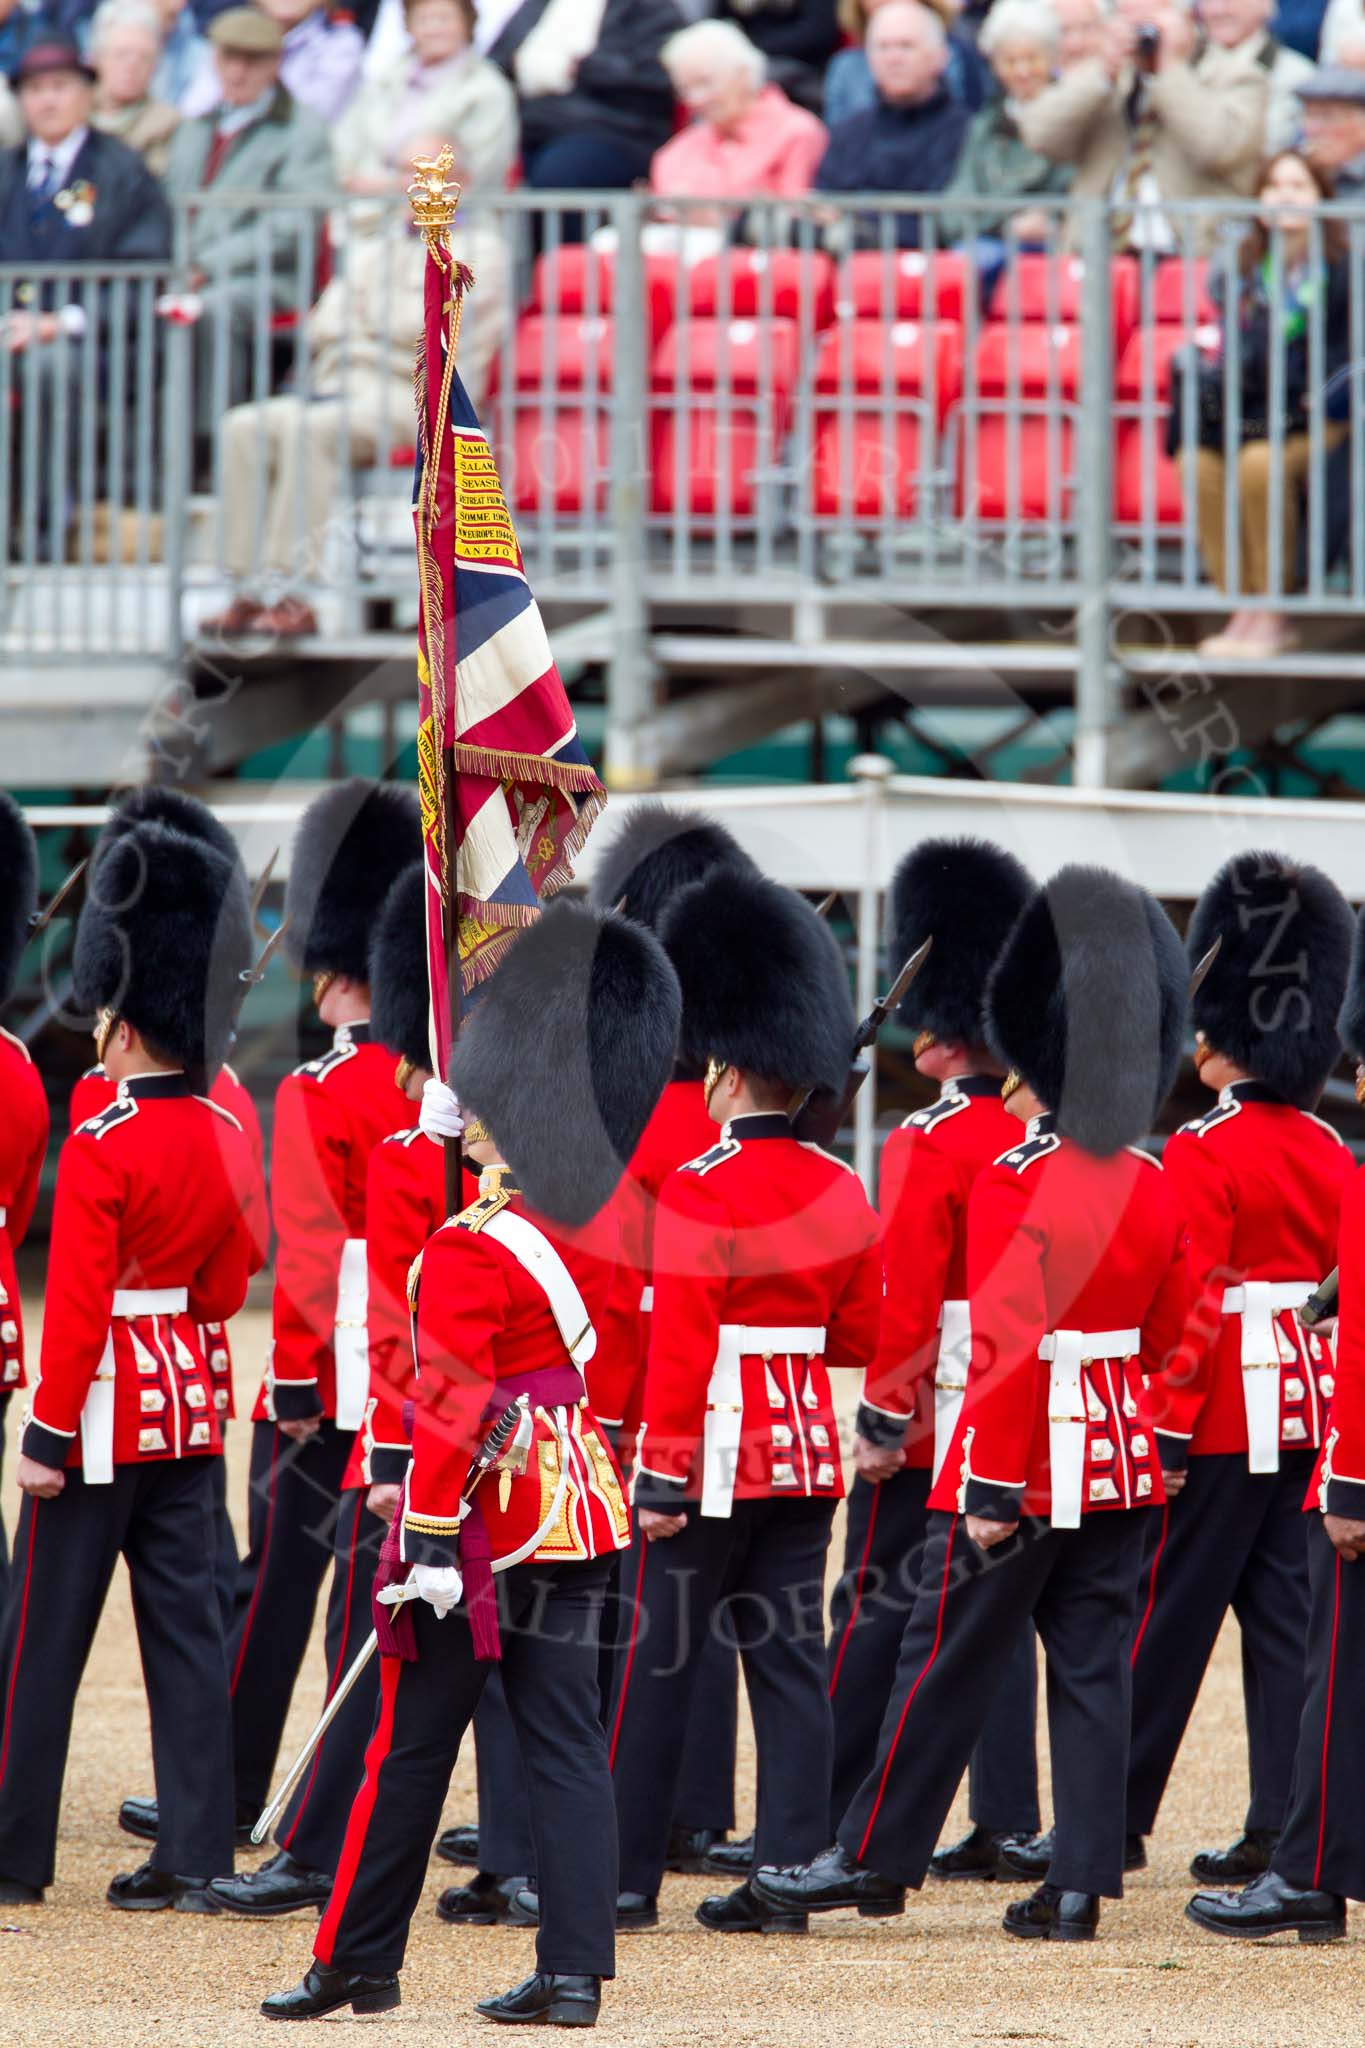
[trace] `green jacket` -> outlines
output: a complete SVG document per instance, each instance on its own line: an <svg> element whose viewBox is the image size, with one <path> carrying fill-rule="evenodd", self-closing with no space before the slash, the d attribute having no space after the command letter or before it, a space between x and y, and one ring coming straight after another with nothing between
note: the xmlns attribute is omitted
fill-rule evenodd
<svg viewBox="0 0 1365 2048"><path fill-rule="evenodd" d="M943 191L944 210L940 218L940 238L946 244L1002 234L1010 218L1038 198L1066 193L1071 183L1071 166L1052 162L1025 144L1002 103L982 107L970 123L954 175ZM1000 208L953 212L952 199L997 197L1006 202Z"/></svg>
<svg viewBox="0 0 1365 2048"><path fill-rule="evenodd" d="M238 202L206 206L192 215L188 251L193 267L206 271L214 285L239 281L264 268L271 276L276 300L288 298L282 288L295 282L301 250L308 245L304 227L310 208L259 207L251 202L258 193L299 194L323 203L334 194L336 184L329 129L319 115L299 105L280 87L263 116L235 135L209 188L203 179L217 123L214 113L182 122L172 140L163 184L174 200L185 201L207 190L217 199ZM312 298L310 279L304 296Z"/></svg>

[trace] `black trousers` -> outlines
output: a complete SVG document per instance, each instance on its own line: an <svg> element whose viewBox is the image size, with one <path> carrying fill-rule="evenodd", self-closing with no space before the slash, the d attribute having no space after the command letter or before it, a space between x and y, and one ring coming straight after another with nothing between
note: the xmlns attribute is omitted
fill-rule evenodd
<svg viewBox="0 0 1365 2048"><path fill-rule="evenodd" d="M9 1580L9 1548L3 1519L0 1515L0 1624L2 1624L5 1612ZM4 1481L3 1474L7 1413L11 1395L7 1393L0 1393L0 1482ZM0 1672L3 1672L3 1662L0 1660Z"/></svg>
<svg viewBox="0 0 1365 2048"><path fill-rule="evenodd" d="M1344 1560L1327 1539L1319 1513L1305 1515L1311 1599L1307 1641L1307 1694L1301 1721L1287 1813L1272 1867L1290 1883L1300 1888L1323 1889L1354 1900L1365 1900L1365 1734L1359 1707L1365 1695L1365 1562Z"/></svg>
<svg viewBox="0 0 1365 2048"><path fill-rule="evenodd" d="M498 1664L493 1664L474 1714L473 1727L475 1745L480 1868L500 1876L535 1875L535 1851L531 1815L531 1795L517 1731Z"/></svg>
<svg viewBox="0 0 1365 2048"><path fill-rule="evenodd" d="M337 1714L279 1822L275 1839L299 1863L312 1870L335 1874L351 1805L362 1778L365 1748L373 1728L379 1693L379 1659L373 1656ZM342 1493L334 1531L333 1569L326 1618L327 1683L323 1706L328 1704L373 1627L371 1592L385 1525L365 1507L366 1489L354 1487Z"/></svg>
<svg viewBox="0 0 1365 2048"><path fill-rule="evenodd" d="M117 1559L126 1558L151 1727L160 1830L150 1859L158 1868L199 1879L230 1871L233 1864L232 1766L227 1671L220 1616L212 1576L215 1457L116 1466L110 1485L87 1485L79 1471L67 1471L63 1492L51 1501L25 1497L19 1519L3 1659L6 1677L0 1732L0 1875L44 1888L53 1880L61 1793L76 1697Z"/></svg>
<svg viewBox="0 0 1365 2048"><path fill-rule="evenodd" d="M231 1637L237 1616L243 1567L238 1552L227 1503L226 1456L215 1461L214 1494L215 1521L213 1569L225 1639ZM225 1452L228 1425L222 1424Z"/></svg>
<svg viewBox="0 0 1365 2048"><path fill-rule="evenodd" d="M894 1681L901 1644L921 1574L931 1475L927 1469L905 1469L878 1485L856 1477L848 1497L844 1567L832 1597L828 1651L830 1696L834 1721L834 1759L831 1796L831 1833L873 1764L883 1715ZM971 1821L995 1833L1032 1834L1040 1829L1036 1748L1037 1664L1035 1630L1027 1620L1015 1633L1013 1652L993 1697L981 1740L973 1751L969 1768L969 1806Z"/></svg>
<svg viewBox="0 0 1365 2048"><path fill-rule="evenodd" d="M265 1804L290 1703L311 1631L318 1595L334 1553L341 1487L354 1435L324 1419L315 1437L298 1444L266 1420L253 1425L248 1512L248 1555L242 1562L241 1587L244 1600L229 1648L236 1796L241 1804Z"/></svg>
<svg viewBox="0 0 1365 2048"><path fill-rule="evenodd" d="M823 1584L834 1503L827 1500L736 1500L729 1519L705 1518L693 1512L679 1535L640 1545L636 1555L636 1622L611 1719L611 1745L619 1821L622 1888L653 1895L659 1889L706 1636L716 1628L737 1645L744 1672L757 1746L756 1864L787 1864L809 1860L827 1840L823 1797L832 1755L832 1725L824 1669Z"/></svg>
<svg viewBox="0 0 1365 2048"><path fill-rule="evenodd" d="M607 1561L514 1566L496 1579L502 1632L502 1680L529 1782L540 1905L537 1964L541 1971L613 1976L617 1863L611 1778L598 1705L597 1658ZM334 1889L320 1928L315 1952L321 1960L352 1970L388 1974L400 1968L452 1770L491 1667L475 1660L464 1608L440 1620L422 1601L413 1608L419 1656L415 1663L382 1659L379 1712L366 1755L364 1781L352 1807Z"/></svg>
<svg viewBox="0 0 1365 2048"><path fill-rule="evenodd" d="M1283 1453L1278 1474L1249 1474L1244 1453L1192 1457L1185 1488L1151 1524L1133 1659L1133 1736L1128 1781L1128 1828L1139 1835L1151 1832L1213 1649L1229 1607L1240 1624L1251 1787L1245 1826L1277 1832L1283 1824L1304 1697L1308 1585L1303 1499L1312 1475L1314 1452Z"/></svg>
<svg viewBox="0 0 1365 2048"><path fill-rule="evenodd" d="M1054 1530L1042 1522L1024 1522L1014 1536L988 1553L971 1543L961 1516L930 1513L921 1581L908 1623L873 1765L839 1825L838 1840L848 1853L871 1869L916 1888L921 1884L950 1806L1010 1659L1019 1626L1031 1616L1045 1648L1056 1840L1048 1880L1065 1889L1121 1897L1132 1639L1142 1558L1144 1510L1087 1514L1078 1530Z"/></svg>

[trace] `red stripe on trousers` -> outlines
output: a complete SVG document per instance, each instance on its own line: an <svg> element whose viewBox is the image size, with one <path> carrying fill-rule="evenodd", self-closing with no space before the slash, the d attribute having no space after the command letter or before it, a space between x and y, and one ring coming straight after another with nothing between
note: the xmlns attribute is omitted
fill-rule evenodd
<svg viewBox="0 0 1365 2048"><path fill-rule="evenodd" d="M1333 1709L1340 1613L1342 1557L1338 1551L1335 1561L1333 1620L1320 1774L1320 1816L1313 1882L1313 1889L1319 1889L1324 1852L1327 1811L1327 1773Z"/></svg>
<svg viewBox="0 0 1365 2048"><path fill-rule="evenodd" d="M1161 1532L1151 1563L1147 1600L1139 1627L1136 1632L1130 1659L1130 1666L1135 1667L1145 1633L1154 1609L1158 1568L1168 1538L1170 1510L1169 1503L1165 1503L1162 1510Z"/></svg>
<svg viewBox="0 0 1365 2048"><path fill-rule="evenodd" d="M276 1501L277 1478L280 1432L276 1426L272 1446L270 1479L265 1526L262 1542L261 1567L257 1572L243 1627L242 1637L230 1680L230 1696L235 1695L255 1618L269 1547Z"/></svg>
<svg viewBox="0 0 1365 2048"><path fill-rule="evenodd" d="M609 1768L614 1769L618 1744L639 1633L641 1607L640 1598L648 1539L640 1535L640 1555L635 1592L631 1632L622 1674L621 1686L609 1746Z"/></svg>
<svg viewBox="0 0 1365 2048"><path fill-rule="evenodd" d="M36 1522L40 1502L35 1496L32 1501L28 1534L28 1548L13 1657L6 1697L3 1738L0 1742L0 1786L4 1782L10 1739L13 1703L26 1630L36 1533Z"/></svg>
<svg viewBox="0 0 1365 2048"><path fill-rule="evenodd" d="M336 1659L329 1681L324 1703L324 1711L331 1702L347 1666L347 1654L350 1642L351 1601L355 1577L356 1559L362 1515L365 1511L362 1504L354 1520L347 1572L343 1632ZM293 1822L281 1845L285 1851L289 1849L310 1799L320 1767L326 1737L317 1747L307 1783Z"/></svg>
<svg viewBox="0 0 1365 2048"><path fill-rule="evenodd" d="M940 1650L953 1549L959 1518L954 1516L949 1532L937 1612L934 1640L928 1657L907 1695L887 1757L870 1817L858 1850L858 1861L864 1856L881 1807L897 1749L910 1708L923 1681L935 1661Z"/></svg>
<svg viewBox="0 0 1365 2048"><path fill-rule="evenodd" d="M320 1925L314 1951L316 1959L328 1965L333 1961L334 1942L364 1848L365 1839L377 1801L380 1772L392 1746L397 1691L404 1660L386 1656L381 1658L381 1690L379 1716L365 1756L364 1780L352 1808L333 1889Z"/></svg>
<svg viewBox="0 0 1365 2048"><path fill-rule="evenodd" d="M849 1615L829 1680L828 1695L833 1700L838 1685L847 1646L860 1611L864 1584L882 1490L883 1481L874 1488L866 1536L855 1579L854 1595Z"/></svg>

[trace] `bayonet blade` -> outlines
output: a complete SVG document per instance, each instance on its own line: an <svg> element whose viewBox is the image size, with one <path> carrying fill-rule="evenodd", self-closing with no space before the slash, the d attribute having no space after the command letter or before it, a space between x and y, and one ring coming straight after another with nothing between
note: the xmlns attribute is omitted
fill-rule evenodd
<svg viewBox="0 0 1365 2048"><path fill-rule="evenodd" d="M1199 961L1191 973L1188 994L1191 1001L1202 986L1213 966L1220 951L1222 943L1221 933Z"/></svg>
<svg viewBox="0 0 1365 2048"><path fill-rule="evenodd" d="M29 939L36 938L49 926L63 903L84 874L89 864L89 855L80 861L66 877L46 907L32 916L29 928Z"/></svg>

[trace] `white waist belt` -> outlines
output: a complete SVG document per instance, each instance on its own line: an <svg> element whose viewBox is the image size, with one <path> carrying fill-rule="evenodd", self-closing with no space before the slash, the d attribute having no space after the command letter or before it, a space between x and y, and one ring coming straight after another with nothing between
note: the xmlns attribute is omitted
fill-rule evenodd
<svg viewBox="0 0 1365 2048"><path fill-rule="evenodd" d="M1058 1528L1079 1528L1081 1524L1087 1421L1083 1379L1083 1366L1095 1360L1122 1359L1137 1355L1142 1344L1139 1328L1094 1333L1063 1329L1047 1334L1038 1345L1038 1358L1051 1362L1048 1408L1051 1473L1051 1526Z"/></svg>
<svg viewBox="0 0 1365 2048"><path fill-rule="evenodd" d="M175 1315L186 1312L188 1307L188 1288L181 1287L156 1289L119 1289L114 1292L111 1312L114 1319L132 1319L144 1316Z"/></svg>
<svg viewBox="0 0 1365 2048"><path fill-rule="evenodd" d="M1248 1470L1253 1473L1273 1473L1279 1470L1281 1422L1280 1362L1274 1319L1279 1312L1300 1309L1317 1289L1318 1281L1249 1281L1224 1291L1222 1313L1241 1317L1241 1360L1248 1439Z"/></svg>
<svg viewBox="0 0 1365 2048"><path fill-rule="evenodd" d="M939 1317L940 1336L934 1380L934 1426L932 1479L937 1480L957 1426L966 1391L971 1348L970 1304L967 1300L945 1299Z"/></svg>
<svg viewBox="0 0 1365 2048"><path fill-rule="evenodd" d="M647 1285L642 1288L639 1306L641 1313L652 1313L654 1306L654 1289L652 1285Z"/></svg>
<svg viewBox="0 0 1365 2048"><path fill-rule="evenodd" d="M349 1238L344 1242L338 1269L338 1284L334 1334L334 1352L336 1383L336 1428L358 1430L363 1422L369 1393L367 1244L365 1238Z"/></svg>
<svg viewBox="0 0 1365 2048"><path fill-rule="evenodd" d="M732 1509L742 1431L743 1408L741 1360L746 1356L818 1356L825 1351L826 1333L823 1327L765 1327L722 1324L718 1330L717 1354L708 1385L703 1441L703 1481L700 1513L709 1518L728 1518Z"/></svg>
<svg viewBox="0 0 1365 2048"><path fill-rule="evenodd" d="M4 1228L7 1224L7 1209L0 1205L0 1228Z"/></svg>

